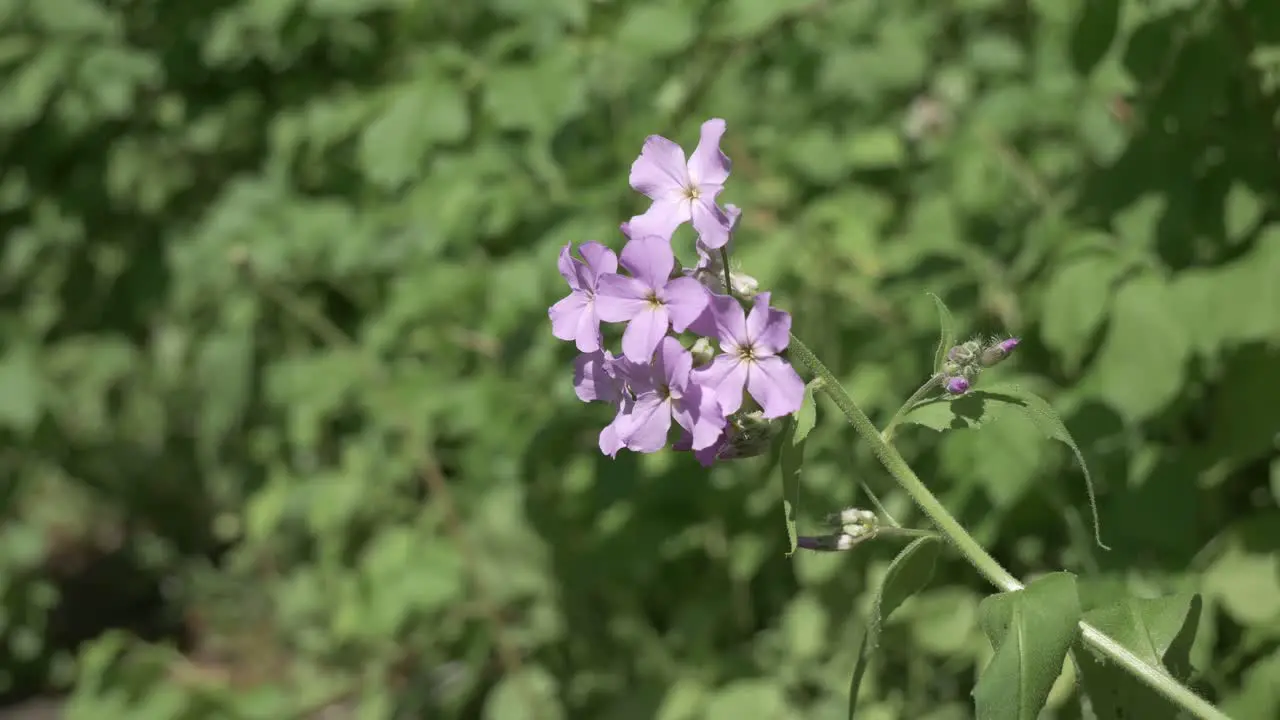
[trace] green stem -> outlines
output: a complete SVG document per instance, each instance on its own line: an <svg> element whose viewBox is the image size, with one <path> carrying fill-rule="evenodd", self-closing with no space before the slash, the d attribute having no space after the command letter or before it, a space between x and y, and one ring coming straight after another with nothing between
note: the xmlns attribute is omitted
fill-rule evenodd
<svg viewBox="0 0 1280 720"><path fill-rule="evenodd" d="M908 399L893 415L880 435L886 443L891 443L894 430L903 417L909 412L912 407L942 382L943 375L939 373L934 375L912 394Z"/></svg>
<svg viewBox="0 0 1280 720"><path fill-rule="evenodd" d="M720 255L723 267L723 271L726 294L736 298L736 296L733 292L732 286L729 254L727 245L720 249Z"/></svg>
<svg viewBox="0 0 1280 720"><path fill-rule="evenodd" d="M822 381L820 386L834 402L864 442L869 444L875 456L903 489L930 519L941 533L970 564L1000 590L1008 592L1022 589L1023 585L994 559L965 529L930 491L891 444L887 442L830 371L799 338L792 334L788 353ZM1119 665L1152 689L1200 720L1230 720L1227 716L1178 681L1161 668L1150 665L1095 627L1082 621L1080 630L1083 641L1097 652Z"/></svg>

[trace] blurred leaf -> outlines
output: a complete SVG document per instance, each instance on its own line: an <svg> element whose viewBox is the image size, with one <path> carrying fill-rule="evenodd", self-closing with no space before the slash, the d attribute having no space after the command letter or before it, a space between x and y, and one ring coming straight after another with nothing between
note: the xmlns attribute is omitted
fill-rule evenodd
<svg viewBox="0 0 1280 720"><path fill-rule="evenodd" d="M1280 714L1280 651L1275 651L1254 664L1246 671L1238 689L1234 691L1222 701L1220 709L1230 717L1243 719L1252 718L1269 718Z"/></svg>
<svg viewBox="0 0 1280 720"><path fill-rule="evenodd" d="M734 681L720 688L712 697L703 716L707 720L740 720L745 717L758 718L762 720L783 720L789 716L787 702L782 690L775 682L767 679L745 679Z"/></svg>
<svg viewBox="0 0 1280 720"><path fill-rule="evenodd" d="M1264 626L1280 618L1280 525L1274 512L1265 515L1255 516L1228 528L1219 541L1221 545L1213 562L1206 568L1203 578L1203 589L1207 597L1215 599L1234 620L1245 626Z"/></svg>
<svg viewBox="0 0 1280 720"><path fill-rule="evenodd" d="M724 15L721 23L716 26L716 33L728 38L739 39L755 36L765 31L789 15L813 5L813 0L780 0L776 3L765 0L729 0L723 11Z"/></svg>
<svg viewBox="0 0 1280 720"><path fill-rule="evenodd" d="M934 568L941 546L937 539L930 537L921 537L908 544L892 561L876 594L867 627L863 633L850 685L848 715L851 720L855 717L860 687L872 652L878 647L881 626L902 603L925 587L933 576Z"/></svg>
<svg viewBox="0 0 1280 720"><path fill-rule="evenodd" d="M504 676L493 690L484 706L484 720L560 720L566 716L559 699L557 683L553 675L540 665L524 666L517 672Z"/></svg>
<svg viewBox="0 0 1280 720"><path fill-rule="evenodd" d="M1045 290L1041 336L1046 346L1060 355L1069 373L1077 371L1081 361L1090 350L1089 341L1103 321L1111 299L1113 285L1125 270L1122 261L1109 254L1092 254L1060 266L1050 279Z"/></svg>
<svg viewBox="0 0 1280 720"><path fill-rule="evenodd" d="M859 169L865 169L891 167L899 165L904 161L906 151L901 135L896 128L880 127L854 132L848 142L846 153L850 166Z"/></svg>
<svg viewBox="0 0 1280 720"><path fill-rule="evenodd" d="M1252 231L1265 212L1262 198L1245 184L1237 183L1232 185L1226 197L1223 215L1227 239L1238 242L1245 240L1248 233Z"/></svg>
<svg viewBox="0 0 1280 720"><path fill-rule="evenodd" d="M6 427L21 434L32 432L44 413L43 380L38 363L29 347L10 347L0 358L0 413L0 427Z"/></svg>
<svg viewBox="0 0 1280 720"><path fill-rule="evenodd" d="M1178 315L1172 293L1162 280L1149 274L1134 278L1122 285L1115 297L1112 316L1106 339L1095 361L1090 381L1097 389L1101 398L1132 422L1144 421L1169 405L1176 397L1185 377L1186 367L1191 351L1191 339L1184 323Z"/></svg>
<svg viewBox="0 0 1280 720"><path fill-rule="evenodd" d="M995 655L983 671L975 688L976 716L982 720L1036 720L1054 683L1061 672L1069 648L1077 633L1077 627L1082 615L1073 574L1053 573L1036 579L1021 590L997 594L984 599L979 608L980 622L995 651Z"/></svg>
<svg viewBox="0 0 1280 720"><path fill-rule="evenodd" d="M1076 4L1080 9L1071 37L1070 47L1072 64L1076 71L1082 75L1090 74L1106 54L1115 40L1120 23L1121 3L1117 0L1077 0Z"/></svg>

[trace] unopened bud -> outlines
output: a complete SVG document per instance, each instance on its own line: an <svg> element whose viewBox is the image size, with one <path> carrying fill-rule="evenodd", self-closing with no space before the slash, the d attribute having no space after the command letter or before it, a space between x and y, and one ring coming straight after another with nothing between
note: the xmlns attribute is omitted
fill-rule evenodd
<svg viewBox="0 0 1280 720"><path fill-rule="evenodd" d="M837 529L841 529L852 534L859 534L852 531L851 528L863 529L876 526L877 518L874 512L868 510L856 508L848 508L839 512L829 514L826 519L828 525Z"/></svg>
<svg viewBox="0 0 1280 720"><path fill-rule="evenodd" d="M753 277L741 272L730 270L730 280L733 294L745 300L750 300L754 298L758 292L759 284L757 280Z"/></svg>
<svg viewBox="0 0 1280 720"><path fill-rule="evenodd" d="M715 355L715 350L711 343L706 337L696 339L690 350L694 363L694 367L700 367L705 366L711 363Z"/></svg>
<svg viewBox="0 0 1280 720"><path fill-rule="evenodd" d="M984 367L991 367L1003 361L1016 347L1019 343L1019 338L1012 337L991 345L982 351L979 360L980 364Z"/></svg>
<svg viewBox="0 0 1280 720"><path fill-rule="evenodd" d="M862 539L845 534L835 534L820 536L797 536L797 546L804 549L829 552L844 551L852 549Z"/></svg>
<svg viewBox="0 0 1280 720"><path fill-rule="evenodd" d="M946 357L949 362L954 363L961 366L966 365L973 361L982 350L981 342L976 341L969 341L959 345L955 346L949 349Z"/></svg>
<svg viewBox="0 0 1280 720"><path fill-rule="evenodd" d="M971 386L970 380L963 376L949 377L945 382L944 386L947 392L954 395L961 395L967 392Z"/></svg>
<svg viewBox="0 0 1280 720"><path fill-rule="evenodd" d="M776 435L782 425L782 421L765 419L761 410L737 415L730 418L730 426L726 430L728 441L718 454L719 459L739 459L759 456L769 450Z"/></svg>

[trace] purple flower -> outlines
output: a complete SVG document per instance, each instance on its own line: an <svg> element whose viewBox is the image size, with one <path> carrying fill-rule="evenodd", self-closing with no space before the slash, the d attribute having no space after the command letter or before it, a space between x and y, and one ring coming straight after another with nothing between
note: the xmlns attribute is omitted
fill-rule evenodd
<svg viewBox="0 0 1280 720"><path fill-rule="evenodd" d="M725 454L731 450L730 431L727 427L710 446L693 451L696 460L704 467L711 467L718 459L729 459ZM677 452L692 451L693 437L688 431L683 431L680 438L673 444L672 449Z"/></svg>
<svg viewBox="0 0 1280 720"><path fill-rule="evenodd" d="M692 377L692 355L673 337L663 337L652 363L644 368L648 370L648 378L637 378L634 403L618 428L620 438L627 448L640 453L655 452L665 446L673 419L692 435L691 448L696 451L711 447L721 435L725 420L714 392L698 384Z"/></svg>
<svg viewBox="0 0 1280 720"><path fill-rule="evenodd" d="M954 395L961 395L965 393L970 389L971 385L970 381L966 378L962 376L952 377L947 379L944 386L947 392Z"/></svg>
<svg viewBox="0 0 1280 720"><path fill-rule="evenodd" d="M697 370L704 385L715 388L726 416L741 408L743 387L760 406L766 419L789 415L800 408L805 385L796 371L778 354L789 345L790 314L769 307L770 292L757 294L749 317L733 297L713 295L708 318L720 343L721 353L710 366Z"/></svg>
<svg viewBox="0 0 1280 720"><path fill-rule="evenodd" d="M621 251L621 264L634 276L608 275L600 277L595 302L595 309L600 319L609 322L629 322L621 341L624 356L637 363L648 362L669 328L682 333L707 307L708 293L696 280L686 277L670 278L676 262L669 241L653 235L631 239Z"/></svg>
<svg viewBox="0 0 1280 720"><path fill-rule="evenodd" d="M640 155L630 169L630 185L653 201L648 211L630 221L631 228L643 229L639 234L653 234L669 239L679 225L691 220L703 244L712 249L721 248L728 242L731 223L729 216L715 202L722 189L731 169L731 162L718 146L725 131L725 121L717 118L702 123L699 144L687 161L683 149L671 140L654 134L646 138Z"/></svg>
<svg viewBox="0 0 1280 720"><path fill-rule="evenodd" d="M617 452L624 447L619 430L627 421L634 407L634 398L630 386L633 380L642 375L642 368L622 358L615 357L607 350L581 354L574 360L574 386L576 395L584 402L603 402L611 404L617 411L614 420L600 432L598 442L601 453L614 458Z"/></svg>
<svg viewBox="0 0 1280 720"><path fill-rule="evenodd" d="M568 296L555 303L548 311L552 324L553 335L560 340L574 340L578 349L583 352L594 352L600 348L600 319L595 306L595 301L598 284L601 278L617 272L618 260L612 250L597 242L585 242L578 249L586 263L571 256L571 244L566 244L560 254L558 265L560 273L568 283L572 291Z"/></svg>

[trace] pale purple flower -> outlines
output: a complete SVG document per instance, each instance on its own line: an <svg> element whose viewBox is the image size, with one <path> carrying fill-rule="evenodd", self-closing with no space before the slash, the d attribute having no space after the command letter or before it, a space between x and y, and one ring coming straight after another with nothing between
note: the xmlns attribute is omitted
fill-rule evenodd
<svg viewBox="0 0 1280 720"><path fill-rule="evenodd" d="M948 378L945 382L944 386L947 392L954 395L961 395L967 392L971 386L971 382L966 378L962 376Z"/></svg>
<svg viewBox="0 0 1280 720"><path fill-rule="evenodd" d="M634 404L618 427L619 437L627 448L640 453L656 452L665 446L673 420L692 435L691 447L696 451L711 447L721 435L726 421L714 392L696 382L692 375L693 356L674 337L668 336L662 339L651 364L647 366L650 375L631 386L635 392Z"/></svg>
<svg viewBox="0 0 1280 720"><path fill-rule="evenodd" d="M600 348L600 317L596 311L595 301L599 280L617 272L618 259L612 250L597 242L589 241L580 245L579 251L586 263L571 256L571 244L566 244L560 254L558 265L559 271L571 288L571 293L553 305L548 311L552 324L553 335L558 339L575 341L577 348L583 352L594 352Z"/></svg>
<svg viewBox="0 0 1280 720"><path fill-rule="evenodd" d="M732 414L741 407L743 386L761 408L765 419L787 416L800 408L805 385L797 373L779 354L789 343L791 320L790 314L769 307L770 292L756 295L750 314L746 314L737 301L728 296L712 296L710 310L698 324L712 324L722 352L709 367L698 369L703 384L715 388L725 414Z"/></svg>
<svg viewBox="0 0 1280 720"><path fill-rule="evenodd" d="M715 118L702 123L699 144L687 161L683 149L673 141L657 135L647 136L640 155L630 169L630 185L653 201L648 211L630 221L631 227L641 230L640 234L655 234L669 239L680 225L691 220L701 242L711 249L723 247L728 242L731 223L729 216L717 205L716 200L730 172L731 162L719 147L725 128L725 120Z"/></svg>
<svg viewBox="0 0 1280 720"><path fill-rule="evenodd" d="M710 446L693 452L693 436L686 431L682 431L681 437L673 444L672 449L677 452L692 451L696 460L704 467L711 467L718 459L728 459L723 454L731 449L730 431L727 427Z"/></svg>
<svg viewBox="0 0 1280 720"><path fill-rule="evenodd" d="M601 453L614 458L617 452L624 447L618 429L626 424L635 405L631 384L634 378L643 378L648 371L623 358L613 356L608 350L581 354L574 360L574 383L575 393L582 402L603 402L612 405L617 410L614 420L599 433L598 443Z"/></svg>
<svg viewBox="0 0 1280 720"><path fill-rule="evenodd" d="M642 363L648 362L669 328L681 333L706 309L709 294L696 280L683 276L671 278L675 265L675 258L668 240L658 236L645 236L629 240L622 250L621 263L633 276L609 275L601 277L595 298L595 309L600 319L607 322L628 322L622 341L623 355L632 361Z"/></svg>

